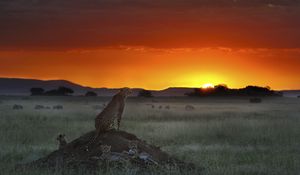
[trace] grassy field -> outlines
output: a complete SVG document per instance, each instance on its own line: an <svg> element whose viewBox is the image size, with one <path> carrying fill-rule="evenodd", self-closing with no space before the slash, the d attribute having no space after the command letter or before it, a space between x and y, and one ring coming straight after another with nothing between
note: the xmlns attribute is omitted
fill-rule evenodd
<svg viewBox="0 0 300 175"><path fill-rule="evenodd" d="M126 107L121 129L135 134L140 138L160 147L165 151L174 156L185 161L193 163L204 168L203 174L212 175L253 174L292 175L300 174L300 99L292 98L271 98L263 99L263 103L257 104L249 103L247 98L226 99L214 98L161 98L147 99L129 98ZM46 155L57 148L56 136L60 133L65 133L69 141L89 131L94 129L94 118L102 109L95 109L97 105L109 102L109 98L65 97L9 97L1 96L0 101L0 174L44 174L40 172L14 172L13 168L15 164L32 161ZM35 105L42 105L46 106L63 105L64 110L55 110L51 109L35 110ZM19 104L24 106L24 110L12 110L13 104ZM196 108L192 111L186 111L184 106L189 104ZM136 174L129 171L123 174ZM150 104L155 104L154 110ZM168 105L171 109L164 109ZM162 105L162 109L157 108Z"/></svg>

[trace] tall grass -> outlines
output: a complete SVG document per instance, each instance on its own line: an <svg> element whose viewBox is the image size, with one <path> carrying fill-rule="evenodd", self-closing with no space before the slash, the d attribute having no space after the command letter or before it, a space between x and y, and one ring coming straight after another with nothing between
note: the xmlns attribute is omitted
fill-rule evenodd
<svg viewBox="0 0 300 175"><path fill-rule="evenodd" d="M264 99L262 104L250 104L247 99L232 99L234 100L211 98L202 99L176 98L157 98L155 104L149 99L129 99L126 108L121 129L135 134L140 138L160 147L165 151L174 156L185 161L190 162L204 168L203 174L273 174L284 175L300 173L300 120L299 99L278 98ZM110 98L60 97L31 97L25 99L21 97L1 97L0 112L0 174L53 174L53 172L42 171L22 172L17 172L13 170L14 165L34 160L46 155L57 148L56 137L59 133L65 133L69 141L94 128L94 118L101 110L93 110L93 105L101 104L107 102ZM34 106L39 104L47 106L64 105L64 110L34 110ZM138 174L133 168L121 172L111 169L105 174ZM12 104L20 104L24 106L24 110L12 110ZM197 108L193 111L185 111L184 107L188 104ZM175 171L169 172L159 172L165 174L179 174L183 172ZM157 109L161 105L169 105L171 109ZM152 109L149 103L153 104L157 107ZM154 171L153 175L159 173Z"/></svg>

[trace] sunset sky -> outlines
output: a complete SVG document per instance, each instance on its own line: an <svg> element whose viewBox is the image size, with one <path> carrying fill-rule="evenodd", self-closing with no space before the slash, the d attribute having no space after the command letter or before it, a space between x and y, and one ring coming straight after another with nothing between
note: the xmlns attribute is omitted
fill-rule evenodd
<svg viewBox="0 0 300 175"><path fill-rule="evenodd" d="M47 79L66 79L83 85L95 87L140 87L150 89L163 89L169 87L199 87L206 83L217 84L226 84L230 87L237 88L249 85L269 86L273 89L300 89L300 0L0 0L0 77L13 77Z"/></svg>

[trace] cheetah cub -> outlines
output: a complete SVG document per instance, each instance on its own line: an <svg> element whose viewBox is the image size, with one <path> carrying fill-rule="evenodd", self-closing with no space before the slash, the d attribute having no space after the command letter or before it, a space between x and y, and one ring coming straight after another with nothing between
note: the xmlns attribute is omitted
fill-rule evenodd
<svg viewBox="0 0 300 175"><path fill-rule="evenodd" d="M128 148L129 148L128 155L134 157L138 157L138 145L137 141L131 141L130 143L129 141Z"/></svg>
<svg viewBox="0 0 300 175"><path fill-rule="evenodd" d="M111 146L107 145L101 145L101 149L102 155L101 154L100 158L105 160L109 159L111 152Z"/></svg>
<svg viewBox="0 0 300 175"><path fill-rule="evenodd" d="M65 138L65 134L59 134L57 138L56 138L59 143L59 149L60 149L64 148L67 144L67 142Z"/></svg>

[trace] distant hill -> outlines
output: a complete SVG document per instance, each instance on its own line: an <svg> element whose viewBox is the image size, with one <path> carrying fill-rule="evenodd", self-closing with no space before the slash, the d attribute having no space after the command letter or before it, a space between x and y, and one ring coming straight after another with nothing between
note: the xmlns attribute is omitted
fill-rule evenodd
<svg viewBox="0 0 300 175"><path fill-rule="evenodd" d="M29 95L30 93L30 89L33 87L40 87L45 89L46 90L54 89L60 86L63 86L71 88L77 91L82 91L86 88L84 87L76 84L65 80L51 80L47 81L31 79L8 78L7 78L0 78L0 94L5 95Z"/></svg>
<svg viewBox="0 0 300 175"><path fill-rule="evenodd" d="M190 88L178 87L172 87L162 90L156 91L152 91L152 94L155 96L185 96L186 93L193 92L194 90L194 88Z"/></svg>
<svg viewBox="0 0 300 175"><path fill-rule="evenodd" d="M88 91L92 91L96 92L100 96L111 96L115 94L118 90L113 88L93 88L84 86L65 80L41 80L33 79L11 78L0 78L0 95L30 95L30 89L33 87L40 87L46 90L56 89L60 86L67 87L73 89L75 93L72 95L84 95ZM190 93L194 91L194 88L176 87L172 87L162 90L151 90L153 95L156 96L166 97L169 96L185 96L186 93ZM300 95L300 90L288 90L283 92L283 96L290 97L296 97ZM139 88L133 89L133 96L137 96L138 92L143 89Z"/></svg>
<svg viewBox="0 0 300 175"><path fill-rule="evenodd" d="M111 96L116 93L119 89L105 88L96 88L86 87L69 81L63 80L42 80L32 79L10 78L0 78L0 95L30 95L30 89L33 87L39 87L45 89L46 91L49 90L56 89L60 86L62 86L70 88L74 90L74 95L82 95L86 93L88 91L92 91L96 92L99 96ZM152 91L154 96L184 96L185 93L193 91L193 88L169 88L164 90L158 91ZM133 96L136 96L140 90L143 90L140 88L131 89L133 90Z"/></svg>
<svg viewBox="0 0 300 175"><path fill-rule="evenodd" d="M281 91L283 94L283 96L288 97L296 97L300 96L300 90L285 90Z"/></svg>

